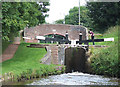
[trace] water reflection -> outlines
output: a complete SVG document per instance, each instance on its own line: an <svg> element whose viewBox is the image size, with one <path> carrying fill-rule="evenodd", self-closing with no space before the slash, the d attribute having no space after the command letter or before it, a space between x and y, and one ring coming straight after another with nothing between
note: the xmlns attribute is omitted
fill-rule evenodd
<svg viewBox="0 0 120 87"><path fill-rule="evenodd" d="M38 81L34 81L33 83L29 84L26 85L118 85L118 79L116 78L109 78L97 75L93 75L82 73L74 72L72 73L63 74L59 75L55 75L44 78L42 78L42 79Z"/></svg>

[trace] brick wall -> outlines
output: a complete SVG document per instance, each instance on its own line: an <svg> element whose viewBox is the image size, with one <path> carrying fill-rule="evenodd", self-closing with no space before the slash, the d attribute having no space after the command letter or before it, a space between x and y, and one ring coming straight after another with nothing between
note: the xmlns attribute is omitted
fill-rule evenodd
<svg viewBox="0 0 120 87"><path fill-rule="evenodd" d="M87 29L85 27L77 25L71 25L57 24L42 24L40 25L39 25L35 27L28 28L24 29L24 36L27 37L31 38L31 40L26 40L26 42L37 42L35 39L36 36L42 36L46 35L50 33L54 33L53 34L55 33L60 34L65 36L66 30L68 32L68 36L69 40L76 40L77 39L78 41L79 37L79 32L81 31L83 35L83 39L82 37L83 40L87 39L86 35Z"/></svg>

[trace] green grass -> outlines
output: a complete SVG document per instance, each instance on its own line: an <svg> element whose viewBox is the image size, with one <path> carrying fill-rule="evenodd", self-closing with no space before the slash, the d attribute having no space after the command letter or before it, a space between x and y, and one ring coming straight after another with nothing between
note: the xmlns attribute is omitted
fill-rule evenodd
<svg viewBox="0 0 120 87"><path fill-rule="evenodd" d="M39 63L41 58L44 58L42 57L46 54L46 50L43 48L31 48L25 47L30 44L21 43L23 44L20 44L19 48L18 49L13 58L2 63L2 73L5 74L3 73L14 72L15 74L19 74L20 72L30 68L33 69L35 69L39 67L40 66L42 65Z"/></svg>
<svg viewBox="0 0 120 87"><path fill-rule="evenodd" d="M12 73L12 76L13 74L16 80L20 79L19 80L24 77L25 79L36 78L34 77L38 78L42 76L47 76L49 74L59 74L63 72L64 72L65 68L64 66L58 65L52 65L54 64L46 65L39 62L41 62L40 59L44 57L44 55L48 52L46 52L45 48L30 48L25 46L32 44L30 43L21 43L18 48L18 49L15 54L13 58L9 60L2 62L2 74L4 79L5 77L4 78L5 74L5 73L9 73L8 77L9 76L11 77L10 73ZM1 62L0 64L1 66Z"/></svg>
<svg viewBox="0 0 120 87"><path fill-rule="evenodd" d="M120 77L119 73L120 73L118 65L119 67L120 65L120 60L118 60L118 30L120 27L120 26L117 26L109 28L109 30L103 35L103 39L104 38L114 37L115 41L113 42L105 42L104 41L104 45L108 45L110 47L106 48L100 48L94 49L91 57L91 64L93 72L97 74L102 74L110 76L113 76ZM103 44L103 43L99 43L102 44Z"/></svg>

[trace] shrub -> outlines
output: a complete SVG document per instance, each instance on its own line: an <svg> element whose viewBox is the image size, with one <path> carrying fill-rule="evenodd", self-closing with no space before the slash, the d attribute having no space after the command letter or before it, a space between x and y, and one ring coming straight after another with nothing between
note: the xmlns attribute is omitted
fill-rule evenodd
<svg viewBox="0 0 120 87"><path fill-rule="evenodd" d="M115 34L118 32L118 26L115 27L111 28L110 27L111 31L110 29L108 34L108 31L105 35L104 33L104 36L109 36L109 37L111 36L115 38L115 41L108 44L110 47L106 48L97 49L93 50L93 53L91 57L91 64L93 72L93 73L98 74L102 74L110 76L120 77L119 73L120 73L119 71L120 61L118 58L118 42L117 37L118 37L117 35L119 34ZM112 33L114 34L111 34Z"/></svg>

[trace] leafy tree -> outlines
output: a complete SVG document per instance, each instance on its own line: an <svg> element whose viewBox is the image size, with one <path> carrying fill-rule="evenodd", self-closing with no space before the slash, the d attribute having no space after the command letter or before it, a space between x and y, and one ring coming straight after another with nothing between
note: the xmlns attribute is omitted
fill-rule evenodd
<svg viewBox="0 0 120 87"><path fill-rule="evenodd" d="M18 35L18 31L20 31L20 30L25 28L27 26L29 27L38 25L39 24L45 23L45 18L47 15L48 14L44 14L48 11L49 11L49 9L45 7L49 5L49 3L47 2L42 2L38 3L34 2L3 2L2 5L2 38L5 39L9 40L10 34L11 33L15 33L13 34Z"/></svg>
<svg viewBox="0 0 120 87"><path fill-rule="evenodd" d="M51 4L48 2L40 2L39 12L40 11L44 13L42 14L37 17L39 21L39 24L45 23L45 18L49 16L48 14L44 14L46 13L50 10L45 6L49 6Z"/></svg>
<svg viewBox="0 0 120 87"><path fill-rule="evenodd" d="M79 8L77 7L75 7L71 9L70 8L69 15L66 15L65 18L65 24L67 24L78 25L79 23ZM80 24L84 26L89 27L91 26L91 20L87 14L88 13L88 9L84 6L81 6L80 9Z"/></svg>
<svg viewBox="0 0 120 87"><path fill-rule="evenodd" d="M64 24L64 19L58 19L60 20L56 20L55 23L56 24Z"/></svg>
<svg viewBox="0 0 120 87"><path fill-rule="evenodd" d="M93 22L92 26L94 30L99 31L103 31L101 32L106 31L104 30L111 26L113 26L119 23L120 21L120 15L119 17L120 11L120 3L116 2L89 2L87 3L87 7L89 10L89 16L92 20Z"/></svg>

